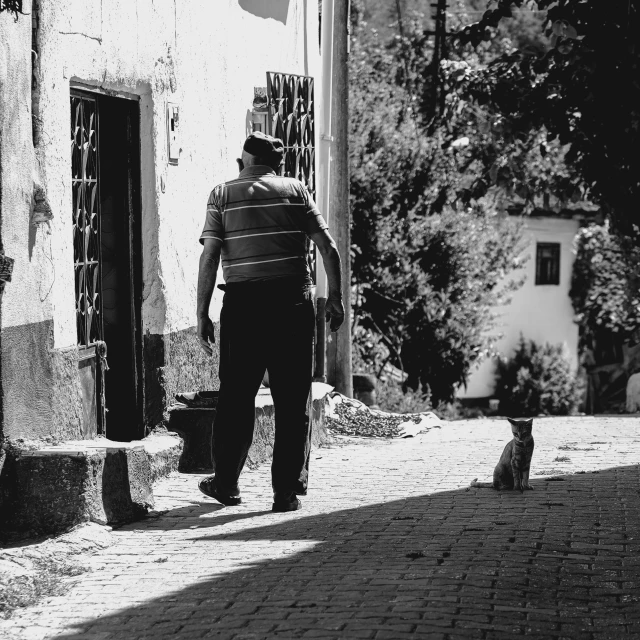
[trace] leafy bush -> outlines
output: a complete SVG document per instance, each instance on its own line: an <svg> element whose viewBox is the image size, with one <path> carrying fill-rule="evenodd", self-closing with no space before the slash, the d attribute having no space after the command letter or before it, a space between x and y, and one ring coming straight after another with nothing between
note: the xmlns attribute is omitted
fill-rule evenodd
<svg viewBox="0 0 640 640"><path fill-rule="evenodd" d="M353 367L354 371L366 373L376 376L376 404L381 410L394 413L418 413L431 410L432 406L429 392L414 391L410 389L403 390L402 381L407 375L396 369L393 376L387 366L393 356L378 333L364 329L361 325L355 324L353 332Z"/></svg>
<svg viewBox="0 0 640 640"><path fill-rule="evenodd" d="M497 372L496 396L500 401L501 412L513 417L544 415L568 415L576 412L581 396L581 389L576 375L573 370L565 349L562 345L538 344L533 341L526 341L522 336L513 357L498 359Z"/></svg>
<svg viewBox="0 0 640 640"><path fill-rule="evenodd" d="M520 265L522 228L515 220L499 215L499 202L492 196L477 198L473 186L485 172L484 152L469 142L477 131L475 112L457 112L436 125L420 105L418 97L431 95L426 81L434 75L425 71L432 39L425 37L419 20L405 26L410 38L385 44L362 24L354 30L353 48L350 58L350 204L352 215L352 282L354 286L354 345L377 376L386 360L408 374L402 390L429 393L433 404L454 401L456 387L466 382L473 363L494 352L491 334L494 307L507 301L510 293L518 284L509 275Z"/></svg>
<svg viewBox="0 0 640 640"><path fill-rule="evenodd" d="M396 413L419 413L432 410L429 394L409 389L404 393L401 384L392 379L380 379L377 384L376 389L376 394L377 404L381 410Z"/></svg>
<svg viewBox="0 0 640 640"><path fill-rule="evenodd" d="M484 413L481 409L466 407L457 398L452 402L443 402L433 405L429 391L413 390L409 387L404 389L402 379L407 376L397 369L387 366L391 359L391 353L384 345L378 334L364 330L361 326L356 326L353 338L353 359L354 371L368 373L377 376L376 391L376 403L381 410L393 413L400 413L409 414L433 411L443 420L456 420L483 417Z"/></svg>
<svg viewBox="0 0 640 640"><path fill-rule="evenodd" d="M574 242L576 256L573 268L570 294L577 321L580 323L583 341L595 333L605 332L619 335L623 339L628 339L640 330L640 282L637 271L637 266L640 262L640 249L610 231L609 223L602 225L590 225L581 229Z"/></svg>

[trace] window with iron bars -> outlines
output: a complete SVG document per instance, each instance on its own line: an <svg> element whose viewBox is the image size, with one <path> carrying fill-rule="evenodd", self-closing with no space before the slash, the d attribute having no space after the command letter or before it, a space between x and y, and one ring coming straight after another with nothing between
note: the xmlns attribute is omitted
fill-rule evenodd
<svg viewBox="0 0 640 640"><path fill-rule="evenodd" d="M78 346L89 346L102 339L100 280L99 203L97 119L97 104L95 99L80 95L71 95L71 149L72 153L73 233L77 338Z"/></svg>
<svg viewBox="0 0 640 640"><path fill-rule="evenodd" d="M271 72L267 72L268 133L282 140L285 148L285 156L281 174L300 180L307 188L312 198L316 200L315 146L314 81L313 77ZM314 283L316 279L316 269L315 248L310 243L308 254L311 271Z"/></svg>

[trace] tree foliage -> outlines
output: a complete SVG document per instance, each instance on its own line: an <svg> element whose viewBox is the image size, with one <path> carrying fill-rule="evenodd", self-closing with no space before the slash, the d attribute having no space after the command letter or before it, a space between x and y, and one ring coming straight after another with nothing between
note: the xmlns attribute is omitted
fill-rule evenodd
<svg viewBox="0 0 640 640"><path fill-rule="evenodd" d="M449 57L435 69L429 20L407 18L393 41L384 44L357 32L351 104L360 109L352 122L354 233L354 273L362 291L360 310L385 338L391 357L407 359L411 382L433 383L436 369L445 388L464 377L466 365L480 347L473 332L467 333L447 318L438 329L440 304L447 304L457 318L456 298L431 270L447 261L427 266L421 253L428 253L436 219L443 221L454 211L486 219L490 209L518 206L524 211L563 209L573 203L596 202L612 222L612 231L586 231L581 234L572 295L584 337L594 331L610 331L631 339L639 295L637 278L640 208L640 87L637 2L590 3L583 0L492 0L479 21L470 25L487 0L459 0L452 5L459 32L449 43ZM452 233L439 237L439 246L458 258L473 250ZM468 220L463 216L442 227L463 229ZM508 251L516 242L513 235L502 245ZM486 300L468 298L470 309ZM515 252L500 267L506 273ZM444 101L434 104L434 95L444 94ZM460 343L471 345L469 351L457 350ZM602 269L594 263L601 259L608 265ZM414 136L418 144L407 143Z"/></svg>
<svg viewBox="0 0 640 640"><path fill-rule="evenodd" d="M463 87L493 61L517 49L532 55L543 55L550 45L542 32L542 18L537 14L515 11L512 24L500 26L495 38L472 51L462 48L450 48L448 58L442 61L439 68L434 66L432 25L425 25L424 16L405 17L402 33L386 46L388 57L395 65L395 84L402 87L410 97L411 114L425 124L428 135L439 135L441 146L455 145L458 166L466 179L455 187L455 199L462 203L468 203L488 195L505 205L520 205L526 212L537 208L560 209L570 200L577 201L582 195L577 188L574 172L567 168L564 158L569 148L558 141L548 141L545 128L524 133L514 129L509 121L486 101L475 100L473 95L464 92ZM466 14L464 2L457 2L462 9L454 14L459 24L464 24L477 12L473 2L469 2L472 13Z"/></svg>
<svg viewBox="0 0 640 640"><path fill-rule="evenodd" d="M591 225L581 229L575 241L576 256L573 269L570 295L577 320L581 326L583 340L587 340L595 332L617 334L622 341L633 339L640 329L640 275L634 267L640 264L640 250L633 247L624 247L622 239L611 232L608 224Z"/></svg>
<svg viewBox="0 0 640 640"><path fill-rule="evenodd" d="M431 121L421 97L427 95L423 53L427 43L419 29L409 27L406 39L397 39L387 47L361 25L356 31L350 62L350 146L353 276L357 292L355 337L365 356L380 363L380 339L384 344L387 357L408 374L407 386L429 390L433 403L452 400L456 386L465 383L472 363L493 348L485 331L492 325L491 307L506 296L510 287L500 288L499 284L518 261L520 228L510 220L498 215L494 200L470 197L467 189L484 169L476 154L466 154L464 136L474 124L476 115L461 111L445 124Z"/></svg>
<svg viewBox="0 0 640 640"><path fill-rule="evenodd" d="M609 213L617 229L628 235L634 235L640 216L637 204L640 198L640 50L638 43L640 24L638 4L633 2L587 2L583 0L496 0L478 22L461 30L456 42L473 45L477 51L499 37L499 27L509 22L518 8L535 8L544 12L543 28L551 46L547 51L526 51L514 47L482 66L462 64L444 69L459 95L492 111L505 124L509 138L523 140L542 131L547 145L557 145L566 150L563 159L576 176L568 182L562 180L557 191L559 197L588 198L598 203Z"/></svg>

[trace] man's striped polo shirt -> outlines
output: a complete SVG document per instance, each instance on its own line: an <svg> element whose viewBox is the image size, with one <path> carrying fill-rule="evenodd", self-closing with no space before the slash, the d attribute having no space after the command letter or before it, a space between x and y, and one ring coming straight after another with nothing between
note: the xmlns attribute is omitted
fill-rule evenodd
<svg viewBox="0 0 640 640"><path fill-rule="evenodd" d="M207 205L206 221L200 239L201 244L206 239L213 239L222 242L221 254L224 280L228 283L262 280L299 275L302 281L310 277L307 259L308 236L327 228L326 224L304 185L296 179L279 176L268 166L257 165L243 169L237 179L217 185L211 193Z"/></svg>

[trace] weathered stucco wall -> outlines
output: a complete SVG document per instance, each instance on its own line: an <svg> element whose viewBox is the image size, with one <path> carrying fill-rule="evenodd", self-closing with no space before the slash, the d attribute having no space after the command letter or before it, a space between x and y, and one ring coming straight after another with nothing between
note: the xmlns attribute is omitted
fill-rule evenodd
<svg viewBox="0 0 640 640"><path fill-rule="evenodd" d="M31 123L31 22L28 16L22 16L17 20L4 12L0 17L0 107L2 199L1 235L4 252L15 260L13 280L6 288L2 305L2 328L49 320L52 315L52 300L49 290L54 277L51 262L51 229L46 224L36 227L31 224L32 197L39 170L32 142Z"/></svg>
<svg viewBox="0 0 640 640"><path fill-rule="evenodd" d="M497 310L498 318L494 333L503 335L497 346L499 353L510 357L520 340L520 335L540 343L565 344L574 367L578 366L578 327L573 320L574 314L569 296L572 268L574 260L573 241L579 228L578 220L538 217L524 219L527 247L524 252L529 258L523 269L526 279L524 285L513 294L511 304ZM560 243L560 285L535 285L536 263L536 242L549 242ZM495 386L495 364L493 360L486 360L475 369L470 377L467 389L460 389L459 398L486 398L492 396ZM520 274L513 274L512 278L518 278Z"/></svg>
<svg viewBox="0 0 640 640"><path fill-rule="evenodd" d="M40 182L40 165L32 143L31 97L31 19L23 15L16 21L13 16L3 13L0 17L0 239L5 254L15 260L12 282L8 283L0 297L0 345L2 418L0 422L0 437L35 437L53 432L51 406L53 388L53 376L49 354L52 337L53 298L51 288L56 276L52 253L52 228L46 223L35 226L31 224L34 184Z"/></svg>
<svg viewBox="0 0 640 640"><path fill-rule="evenodd" d="M206 200L214 184L237 173L235 161L246 133L255 86L264 86L266 70L305 73L305 2L272 2L275 7L288 7L284 21L257 15L243 8L265 3L192 1L185 5L147 0L112 0L106 3L79 1L68 3L43 2L42 23L43 127L51 136L46 162L47 180L60 215L56 218L55 259L62 265L69 264L71 228L70 214L71 188L68 152L69 83L81 82L85 86L132 93L141 97L144 283L143 331L158 334L181 330L194 324L197 263L200 251L198 238L203 222ZM166 106L167 101L180 105L180 158L177 165L167 164ZM73 305L64 304L55 309L55 346L68 346L76 341ZM72 269L66 268L55 283L61 301L73 288ZM214 301L213 318L219 316L219 291Z"/></svg>
<svg viewBox="0 0 640 640"><path fill-rule="evenodd" d="M34 152L31 134L31 17L0 16L0 54L2 61L2 157L2 236L6 253L16 259L14 278L2 300L2 328L43 323L50 329L44 350L53 349L54 364L33 368L48 371L45 385L49 395L68 396L58 407L55 420L68 422L67 427L54 427L41 413L36 433L77 431L80 409L73 385L77 377L69 350L76 342L71 205L72 201L69 134L70 111L69 94L71 86L128 94L140 102L143 275L142 326L146 344L164 343L145 368L145 389L153 376L168 381L171 388L159 391L165 395L200 381L205 388L217 384L215 366L199 375L204 363L193 333L200 234L208 195L215 183L237 175L236 159L249 126L254 87L265 86L267 70L312 75L319 70L317 0L191 0L187 3L151 0L39 0L39 146ZM28 225L34 173L45 188L55 218L37 228ZM167 163L167 101L180 106L180 157L177 166ZM212 302L212 320L219 320L221 292L217 291ZM23 384L41 385L37 372ZM27 399L17 398L17 416ZM155 398L145 398L145 405L153 405Z"/></svg>

